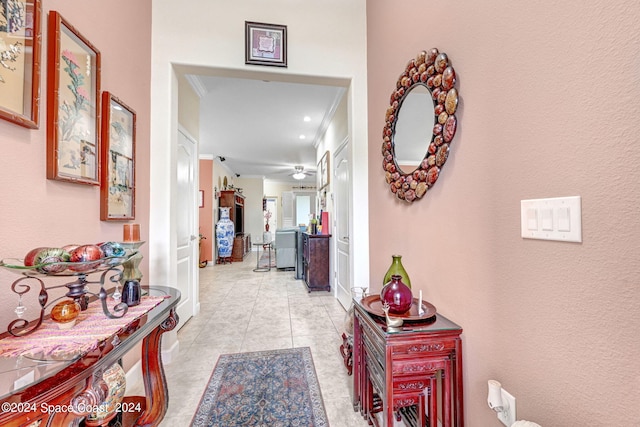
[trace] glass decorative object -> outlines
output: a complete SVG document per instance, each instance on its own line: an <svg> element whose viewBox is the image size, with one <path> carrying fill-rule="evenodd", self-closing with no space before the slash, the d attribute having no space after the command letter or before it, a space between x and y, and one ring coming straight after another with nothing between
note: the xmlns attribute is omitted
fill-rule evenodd
<svg viewBox="0 0 640 427"><path fill-rule="evenodd" d="M402 255L392 255L392 262L384 277L383 281L383 285L384 285L391 281L393 275L397 275L401 276L403 283L411 289L411 281L402 263Z"/></svg>
<svg viewBox="0 0 640 427"><path fill-rule="evenodd" d="M391 281L386 284L382 289L380 296L381 300L389 306L389 313L398 315L403 314L410 310L413 302L413 299L411 289L404 284L400 275L392 275Z"/></svg>
<svg viewBox="0 0 640 427"><path fill-rule="evenodd" d="M70 329L75 325L77 317L78 317L81 311L80 304L74 300L66 299L56 304L52 309L50 315L51 319L55 322L60 329Z"/></svg>

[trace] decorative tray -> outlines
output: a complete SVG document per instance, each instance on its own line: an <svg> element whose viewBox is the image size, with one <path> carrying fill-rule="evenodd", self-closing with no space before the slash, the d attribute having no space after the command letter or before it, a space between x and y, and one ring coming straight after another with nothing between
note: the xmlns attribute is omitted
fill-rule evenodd
<svg viewBox="0 0 640 427"><path fill-rule="evenodd" d="M118 256L106 257L95 260L82 262L56 262L37 264L30 266L25 266L23 260L12 258L0 260L0 267L29 276L74 276L82 274L88 274L109 269L120 265L130 259L134 255L138 253L135 251L127 250L125 256Z"/></svg>
<svg viewBox="0 0 640 427"><path fill-rule="evenodd" d="M413 302L409 311L403 314L390 314L391 317L396 318L402 318L405 322L409 321L424 321L436 316L436 307L430 303L423 300L422 305L424 312L421 316L418 313L418 306L419 302L417 298L413 298ZM362 299L360 303L366 311L376 316L384 318L385 314L382 308L382 301L379 295L370 295Z"/></svg>

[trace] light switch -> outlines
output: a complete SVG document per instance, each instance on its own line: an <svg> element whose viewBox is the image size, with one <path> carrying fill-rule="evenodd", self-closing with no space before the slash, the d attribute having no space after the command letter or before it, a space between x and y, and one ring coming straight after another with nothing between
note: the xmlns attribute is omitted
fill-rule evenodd
<svg viewBox="0 0 640 427"><path fill-rule="evenodd" d="M528 208L530 209L527 209L527 226L529 230L533 230L534 231L538 229L537 214L537 210L532 208Z"/></svg>
<svg viewBox="0 0 640 427"><path fill-rule="evenodd" d="M533 239L552 240L572 242L582 242L581 225L581 196L572 196L567 197L521 200L521 236L524 238Z"/></svg>
<svg viewBox="0 0 640 427"><path fill-rule="evenodd" d="M549 208L544 208L541 210L542 222L542 230L549 231L553 231L553 209Z"/></svg>
<svg viewBox="0 0 640 427"><path fill-rule="evenodd" d="M558 210L558 231L571 232L570 215L570 208L566 207L559 207Z"/></svg>

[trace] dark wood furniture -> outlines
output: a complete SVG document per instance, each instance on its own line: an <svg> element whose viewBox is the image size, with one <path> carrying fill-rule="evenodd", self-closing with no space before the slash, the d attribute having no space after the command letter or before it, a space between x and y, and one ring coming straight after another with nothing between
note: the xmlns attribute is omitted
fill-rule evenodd
<svg viewBox="0 0 640 427"><path fill-rule="evenodd" d="M231 261L235 262L242 262L246 256L250 253L251 249L251 235L248 233L240 233L235 236L232 251Z"/></svg>
<svg viewBox="0 0 640 427"><path fill-rule="evenodd" d="M353 353L354 409L359 411L369 423L378 426L394 426L394 418L403 418L407 425L437 427L439 416L442 427L464 427L463 398L462 344L461 338L462 328L438 313L432 322L406 322L399 332L389 332L383 318L370 314L358 301L354 300L355 309ZM375 415L382 411L382 421Z"/></svg>
<svg viewBox="0 0 640 427"><path fill-rule="evenodd" d="M325 235L311 234L304 232L302 236L303 272L303 278L307 287L309 292L321 290L330 291L330 271L329 245L331 235Z"/></svg>
<svg viewBox="0 0 640 427"><path fill-rule="evenodd" d="M104 394L102 372L117 362L129 351L141 343L141 357L145 396L126 397L121 407L125 410L118 415L123 426L156 426L161 422L168 408L168 392L161 357L160 347L162 334L176 327L178 320L175 308L181 297L178 289L159 286L148 288L150 295L166 295L170 296L146 314L123 328L92 351L77 355L71 360L51 361L40 361L23 357L0 358L3 368L0 376L0 425L12 427L33 426L64 426L73 425L87 415L83 408L97 406L96 397ZM16 388L16 380L27 378Z"/></svg>

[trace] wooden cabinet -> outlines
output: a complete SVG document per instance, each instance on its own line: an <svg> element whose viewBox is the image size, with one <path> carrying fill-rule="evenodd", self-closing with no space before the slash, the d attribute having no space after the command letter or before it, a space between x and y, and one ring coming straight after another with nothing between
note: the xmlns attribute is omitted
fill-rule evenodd
<svg viewBox="0 0 640 427"><path fill-rule="evenodd" d="M368 312L359 301L354 300L354 337L353 348L354 406L371 425L393 426L395 416L402 417L407 426L464 427L463 400L462 342L461 338L462 328L439 314L430 322L406 322L400 331L388 331L383 319ZM375 415L382 411L382 421Z"/></svg>
<svg viewBox="0 0 640 427"><path fill-rule="evenodd" d="M306 233L302 233L303 278L307 287L309 292L321 290L330 291L330 246L329 244L331 235L318 235Z"/></svg>
<svg viewBox="0 0 640 427"><path fill-rule="evenodd" d="M97 398L105 393L102 373L132 349L139 347L145 392L145 396L127 396L120 407L122 411L116 416L122 426L155 426L159 424L168 409L168 393L160 351L162 333L173 329L178 323L176 308L181 294L174 288L158 286L147 288L150 295L167 296L165 300L142 316L128 324L112 336L100 342L97 348L68 359L63 358L40 361L19 356L2 358L3 369L0 373L0 405L3 409L0 413L0 425L12 427L25 426L66 426L75 425L87 415L86 409L102 404ZM15 369L5 369L11 365ZM15 386L17 380L21 386ZM17 391L10 386L18 387Z"/></svg>

